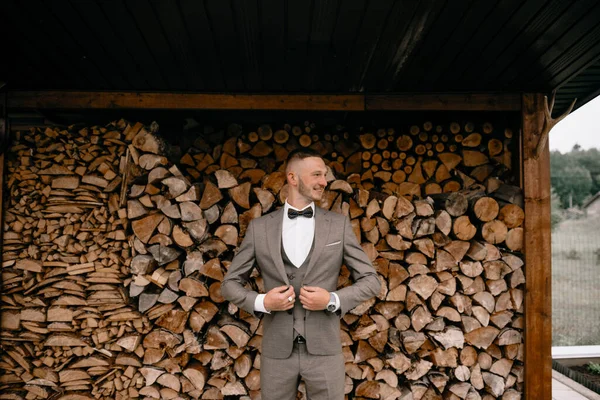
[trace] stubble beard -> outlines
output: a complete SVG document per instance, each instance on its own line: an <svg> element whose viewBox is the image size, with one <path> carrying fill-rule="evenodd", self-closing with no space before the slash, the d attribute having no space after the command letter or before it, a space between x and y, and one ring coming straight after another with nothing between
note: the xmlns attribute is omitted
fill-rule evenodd
<svg viewBox="0 0 600 400"><path fill-rule="evenodd" d="M322 198L324 191L324 190L318 191L320 192L313 191L314 188L309 187L303 183L302 179L299 179L299 184L298 189L300 194L304 197L313 201L320 201ZM323 189L325 188L320 188Z"/></svg>

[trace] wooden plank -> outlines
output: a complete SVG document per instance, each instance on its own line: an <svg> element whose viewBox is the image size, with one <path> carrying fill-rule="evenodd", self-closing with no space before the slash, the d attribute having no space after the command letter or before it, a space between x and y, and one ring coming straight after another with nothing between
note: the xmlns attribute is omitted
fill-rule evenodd
<svg viewBox="0 0 600 400"><path fill-rule="evenodd" d="M232 15L233 11L231 3L227 1L215 0L209 0L204 2L204 8L206 13L207 21L212 33L217 54L224 77L226 80L227 90L232 91L242 91L246 90L244 67L243 62L240 57L242 50L239 44L235 25L235 21ZM206 62L214 62L214 60L206 60Z"/></svg>
<svg viewBox="0 0 600 400"><path fill-rule="evenodd" d="M399 57L403 57L413 52L406 47L420 31L417 26L421 20L420 16L423 15L422 8L426 6L424 2L394 2L389 11L388 22L383 30L378 43L378 50L373 55L368 73L365 76L363 84L367 91L373 88L385 87L386 79L386 74L391 64L397 64Z"/></svg>
<svg viewBox="0 0 600 400"><path fill-rule="evenodd" d="M393 92L395 88L400 87L411 80L406 79L405 73L408 65L414 57L419 57L427 43L427 38L435 28L440 15L444 10L446 3L442 2L419 2L417 8L406 27L406 31L401 34L402 40L397 42L393 47L394 51L389 58L389 62L375 87L383 87L387 91Z"/></svg>
<svg viewBox="0 0 600 400"><path fill-rule="evenodd" d="M270 92L279 92L283 90L284 76L285 72L283 67L285 60L285 24L277 22L285 20L285 2L278 0L265 0L259 3L259 19L261 42L261 70L263 91Z"/></svg>
<svg viewBox="0 0 600 400"><path fill-rule="evenodd" d="M100 4L93 2L72 2L70 5L76 9L80 16L81 23L84 25L86 30L90 30L93 34L95 38L88 42L91 47L95 40L95 46L101 49L103 53L106 52L111 64L115 64L109 70L118 69L122 72L125 79L130 83L130 87L140 90L149 90L150 88L142 72L137 68L137 64L141 61L133 58L126 45L127 42L117 36L116 31L110 25L114 23L102 10ZM67 20L64 15L60 16Z"/></svg>
<svg viewBox="0 0 600 400"><path fill-rule="evenodd" d="M600 95L600 89L597 89L578 100L575 106L574 110L575 110L582 106L586 104ZM563 100L555 102L557 111L564 111L569 105L572 100L567 98ZM586 93L582 90L581 92Z"/></svg>
<svg viewBox="0 0 600 400"><path fill-rule="evenodd" d="M344 73L346 63L352 61L350 57L357 38L366 8L367 4L366 0L358 0L354 1L341 1L336 19L336 23L331 40L331 50L324 63L323 70L324 72L319 80L318 85L323 91L341 91L348 90L347 82L344 81Z"/></svg>
<svg viewBox="0 0 600 400"><path fill-rule="evenodd" d="M331 50L331 38L337 22L337 11L339 8L339 0L326 0L313 3L312 19L310 27L310 40L308 50L307 60L308 60L305 71L305 86L307 91L311 92L320 90L319 83L324 77L322 76L324 71L324 61L330 56Z"/></svg>
<svg viewBox="0 0 600 400"><path fill-rule="evenodd" d="M407 111L430 110L435 110L442 111L446 110L461 111L521 111L521 100L519 94L416 94L412 95L408 94L400 95L367 95L365 102L366 110L403 110Z"/></svg>
<svg viewBox="0 0 600 400"><path fill-rule="evenodd" d="M513 58L517 56L511 51L512 47L506 44L518 42L520 32L542 8L545 2L541 1L529 1L527 2L521 2L517 9L512 12L510 18L491 40L488 40L485 47L472 62L461 62L462 72L455 76L455 80L462 81L467 77L474 82L488 81L487 76L488 72L501 57L506 57Z"/></svg>
<svg viewBox="0 0 600 400"><path fill-rule="evenodd" d="M203 79L206 75L205 66L205 60L203 60L202 53L194 51L187 34L182 16L178 6L173 2L167 2L159 0L152 0L151 4L159 21L165 32L165 41L168 43L170 52L174 57L177 64L183 72L185 76L185 81L189 84L188 88L193 88L199 91L203 91L207 90Z"/></svg>
<svg viewBox="0 0 600 400"><path fill-rule="evenodd" d="M49 15L54 15L58 21L58 25L64 28L66 37L67 36L73 39L73 50L76 53L69 56L74 57L81 57L96 68L102 76L108 83L110 88L117 88L121 90L132 90L137 87L133 86L129 80L123 75L122 70L113 58L115 53L104 47L96 36L82 18L80 14L74 8L70 1L66 0L58 0L45 3L49 10Z"/></svg>
<svg viewBox="0 0 600 400"><path fill-rule="evenodd" d="M136 109L236 109L259 110L318 110L341 111L361 111L365 109L363 95L257 95L170 93L97 92L41 91L9 92L9 108L58 109L117 109L121 108Z"/></svg>
<svg viewBox="0 0 600 400"><path fill-rule="evenodd" d="M378 51L382 33L388 24L394 24L398 22L389 17L394 2L390 1L380 1L376 2L369 2L364 14L363 21L361 25L355 45L353 47L351 55L351 61L347 63L344 75L352 91L362 92L369 89L363 86L365 76L370 69L374 54ZM377 72L377 66L373 67Z"/></svg>
<svg viewBox="0 0 600 400"><path fill-rule="evenodd" d="M191 41L193 51L204 58L203 67L201 71L205 71L205 75L203 75L207 89L213 91L222 91L228 89L227 83L224 79L223 74L222 60L218 55L215 45L216 45L203 2L192 0L181 0L179 3L183 17L186 29Z"/></svg>
<svg viewBox="0 0 600 400"><path fill-rule="evenodd" d="M595 64L598 60L600 56L600 47L598 44L600 41L600 28L595 28L571 48L566 50L562 57L548 67L548 71L552 76L550 83L562 84L564 82L569 80L576 72L581 70L585 66Z"/></svg>
<svg viewBox="0 0 600 400"><path fill-rule="evenodd" d="M41 87L54 77L59 76L63 77L62 72L47 59L42 56L36 48L34 43L29 42L25 35L21 33L21 27L17 26L12 26L9 21L1 27L4 32L0 31L0 37L6 37L8 31L12 37L17 37L20 39L13 41L9 41L5 50L5 54L10 54L12 59L20 60L19 66L14 63L6 63L3 66L6 76L15 76L20 73L29 78L26 83L27 86L22 85L22 88L34 88Z"/></svg>
<svg viewBox="0 0 600 400"><path fill-rule="evenodd" d="M444 2L443 7L438 14L434 16L434 22L430 19L431 24L428 31L424 32L419 44L420 48L411 55L403 64L396 67L395 78L391 85L391 90L401 87L405 90L418 91L422 89L415 83L428 74L424 72L424 65L428 71L439 61L438 55L442 52L447 43L450 38L452 30L457 29L457 21L461 21L471 7L471 3L467 2Z"/></svg>
<svg viewBox="0 0 600 400"><path fill-rule="evenodd" d="M237 34L241 52L237 56L241 58L240 62L244 66L243 70L245 86L246 90L252 92L258 91L262 89L261 65L262 64L260 35L261 27L258 17L258 2L251 0L244 0L236 2L236 7L232 7L233 25Z"/></svg>
<svg viewBox="0 0 600 400"><path fill-rule="evenodd" d="M519 83L529 83L529 79L525 78L526 74L538 76L545 68L547 64L543 64L537 61L545 51L536 40L539 36L542 36L542 43L546 43L546 36L549 36L548 42L553 43L547 31L552 27L558 17L565 14L570 6L568 3L560 2L548 2L522 29L517 40L510 47L510 52L507 48L490 67L486 74L489 79L495 81L511 83L515 77ZM535 54L533 63L529 64L528 52ZM523 66L528 66L524 70Z"/></svg>
<svg viewBox="0 0 600 400"><path fill-rule="evenodd" d="M178 65L165 36L165 33L149 0L128 0L124 3L132 15L131 23L136 25L144 39L148 44L148 49L158 66L166 80L170 89L183 90L191 86L181 65Z"/></svg>
<svg viewBox="0 0 600 400"><path fill-rule="evenodd" d="M308 43L310 32L312 2L308 2L303 0L288 0L285 18L287 28L285 62L283 66L285 69L284 89L289 92L302 92L306 86L306 69L309 62L307 59L308 51Z"/></svg>
<svg viewBox="0 0 600 400"><path fill-rule="evenodd" d="M52 51L52 41L49 35L35 35L35 21L31 20L32 14L27 15L24 11L21 10L18 4L11 0L8 0L2 3L3 11L12 17L7 19L4 27L11 35L15 39L10 41L12 47L18 46L21 51L29 56L29 57L39 69L43 70L46 77L53 77L52 80L57 83L59 82L74 88L81 87L87 84L89 85L89 80L74 67L70 63L66 62L60 51ZM15 80L23 71L15 68ZM4 54L11 54L15 59L19 59L17 54L8 51ZM71 70L70 74L67 70Z"/></svg>
<svg viewBox="0 0 600 400"><path fill-rule="evenodd" d="M427 91L433 88L439 87L445 83L453 81L453 75L448 74L448 70L451 66L469 59L456 59L457 53L457 49L461 49L462 46L467 46L478 37L476 33L481 26L487 24L489 19L497 18L493 8L498 4L490 1L471 3L458 24L458 27L452 32L447 34L448 38L446 43L436 54L436 62L432 63L427 73L420 76L415 84ZM490 14L495 17L490 18Z"/></svg>
<svg viewBox="0 0 600 400"><path fill-rule="evenodd" d="M515 10L518 10L522 2L521 0L501 0L496 5L489 15L477 29L470 41L465 45L459 46L461 47L453 56L453 61L444 73L445 76L455 77L461 75L464 69L474 64L480 65L482 61L480 57L490 42L490 38L494 38L503 30L505 25L508 24ZM474 58L473 55L479 55ZM463 62L467 60L472 62Z"/></svg>
<svg viewBox="0 0 600 400"><path fill-rule="evenodd" d="M135 66L136 72L148 82L148 86L158 91L170 89L159 66L149 49L146 41L137 27L129 10L124 2L97 2L97 6L101 8L100 12L109 17L107 19L110 24L103 28L113 32L119 44L119 47L127 51L131 56L131 64Z"/></svg>
<svg viewBox="0 0 600 400"><path fill-rule="evenodd" d="M548 143L538 159L534 158L535 150L544 121L543 94L523 94L523 183L525 201L524 244L526 285L525 304L525 399L552 399L552 369L551 346L552 341L551 316L552 311L551 302L552 295L551 286L551 229L550 206L551 194L549 152Z"/></svg>
<svg viewBox="0 0 600 400"><path fill-rule="evenodd" d="M539 27L538 32L544 32L522 52L520 57L514 60L500 77L505 82L516 81L538 83L547 81L547 74L539 74L539 69L548 70L557 60L562 58L566 50L576 46L590 29L598 23L598 11L594 13L593 6L597 4L597 0L586 0L572 3L566 3L566 8L559 7L554 13L548 12L544 13L547 25ZM554 23L559 14L561 19L561 24ZM521 45L521 41L514 44ZM531 87L537 87L534 83Z"/></svg>
<svg viewBox="0 0 600 400"><path fill-rule="evenodd" d="M104 90L112 88L112 83L107 80L104 73L87 55L88 49L81 48L67 31L65 27L49 9L47 3L36 0L26 2L19 2L15 3L21 8L21 20L25 27L29 24L31 31L37 33L33 40L46 47L57 64L67 66L64 72L78 82L87 82L87 87L92 84L97 88ZM86 87L84 84L78 84L75 88Z"/></svg>

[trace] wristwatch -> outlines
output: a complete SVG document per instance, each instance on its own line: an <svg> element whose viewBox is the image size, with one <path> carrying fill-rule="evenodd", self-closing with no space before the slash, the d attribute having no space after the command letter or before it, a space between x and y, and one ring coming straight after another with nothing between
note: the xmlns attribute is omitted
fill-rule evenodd
<svg viewBox="0 0 600 400"><path fill-rule="evenodd" d="M326 307L327 311L334 313L336 309L336 299L334 294L332 293L330 293L330 298L329 302Z"/></svg>

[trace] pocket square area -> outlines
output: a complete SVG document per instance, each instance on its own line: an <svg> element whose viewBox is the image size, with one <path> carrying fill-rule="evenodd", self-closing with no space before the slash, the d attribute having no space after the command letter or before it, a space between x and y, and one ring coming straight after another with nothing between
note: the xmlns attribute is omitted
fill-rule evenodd
<svg viewBox="0 0 600 400"><path fill-rule="evenodd" d="M333 242L328 244L327 243L325 247L327 247L337 245L341 243L341 241L335 241L337 242Z"/></svg>

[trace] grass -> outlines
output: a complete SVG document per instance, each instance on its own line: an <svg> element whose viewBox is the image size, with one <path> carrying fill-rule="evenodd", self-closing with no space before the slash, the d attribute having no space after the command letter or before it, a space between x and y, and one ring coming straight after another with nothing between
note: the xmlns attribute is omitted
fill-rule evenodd
<svg viewBox="0 0 600 400"><path fill-rule="evenodd" d="M596 375L600 375L600 363L596 363L590 362L589 364L588 362L587 368L589 372Z"/></svg>
<svg viewBox="0 0 600 400"><path fill-rule="evenodd" d="M553 312L552 316L553 346L586 345L600 345L600 251L600 217L563 221L552 233L552 292Z"/></svg>

